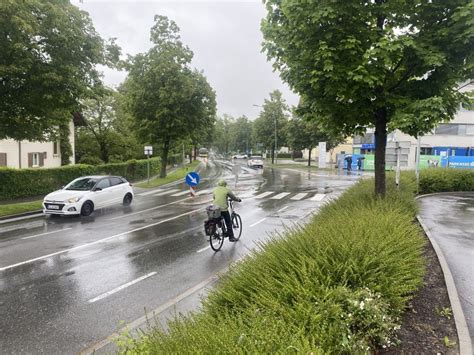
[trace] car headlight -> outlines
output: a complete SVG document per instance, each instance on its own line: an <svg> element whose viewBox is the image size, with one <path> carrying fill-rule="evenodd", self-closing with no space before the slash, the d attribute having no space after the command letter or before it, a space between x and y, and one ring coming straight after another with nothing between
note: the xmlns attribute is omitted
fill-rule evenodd
<svg viewBox="0 0 474 355"><path fill-rule="evenodd" d="M78 202L82 197L81 195L80 197L76 197L70 198L67 200L67 202L72 203Z"/></svg>

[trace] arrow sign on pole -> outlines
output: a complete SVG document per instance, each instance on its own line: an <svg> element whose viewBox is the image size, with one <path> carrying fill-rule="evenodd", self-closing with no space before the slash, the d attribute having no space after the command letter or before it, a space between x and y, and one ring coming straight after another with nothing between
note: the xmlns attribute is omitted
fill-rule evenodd
<svg viewBox="0 0 474 355"><path fill-rule="evenodd" d="M198 173L196 172L191 172L186 175L185 180L186 184L190 186L197 186L200 180L200 177Z"/></svg>

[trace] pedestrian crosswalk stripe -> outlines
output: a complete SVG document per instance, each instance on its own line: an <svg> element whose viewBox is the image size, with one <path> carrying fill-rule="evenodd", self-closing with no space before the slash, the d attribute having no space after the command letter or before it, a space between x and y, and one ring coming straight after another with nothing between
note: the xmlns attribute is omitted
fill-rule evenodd
<svg viewBox="0 0 474 355"><path fill-rule="evenodd" d="M178 193L177 193L170 195L174 197L181 196L191 193L190 192L189 190L188 190L184 191L182 191Z"/></svg>
<svg viewBox="0 0 474 355"><path fill-rule="evenodd" d="M311 199L313 201L321 201L327 196L324 194L318 194L314 195Z"/></svg>
<svg viewBox="0 0 474 355"><path fill-rule="evenodd" d="M260 199L268 196L274 193L273 191L268 191L263 193L262 193L254 197L257 199Z"/></svg>
<svg viewBox="0 0 474 355"><path fill-rule="evenodd" d="M177 189L172 189L164 192L163 192L155 194L154 196L161 196L171 194L181 190Z"/></svg>
<svg viewBox="0 0 474 355"><path fill-rule="evenodd" d="M292 197L291 196L291 200L300 200L307 196L309 194L307 193L298 193L298 194Z"/></svg>
<svg viewBox="0 0 474 355"><path fill-rule="evenodd" d="M283 193L279 193L279 194L272 197L270 198L273 199L281 199L289 195L291 193L289 192L281 192Z"/></svg>
<svg viewBox="0 0 474 355"><path fill-rule="evenodd" d="M154 190L145 192L136 194L136 195L140 196L144 196L153 194L158 193L164 191L168 191L166 190L160 189L156 189Z"/></svg>
<svg viewBox="0 0 474 355"><path fill-rule="evenodd" d="M205 190L202 190L197 192L197 195L201 195L210 193L212 191L208 189Z"/></svg>

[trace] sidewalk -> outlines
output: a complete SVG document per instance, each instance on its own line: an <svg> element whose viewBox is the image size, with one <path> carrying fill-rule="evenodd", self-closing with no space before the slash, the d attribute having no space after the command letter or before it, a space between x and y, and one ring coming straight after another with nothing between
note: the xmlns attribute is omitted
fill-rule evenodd
<svg viewBox="0 0 474 355"><path fill-rule="evenodd" d="M445 258L446 265L443 269L457 327L462 354L463 345L466 353L472 353L472 345L468 344L474 342L474 191L465 193L447 193L428 195L417 200L420 207L419 216L423 226L435 249L439 246L441 253L437 251L442 267ZM453 285L450 285L450 273L454 281ZM456 299L460 300L460 307L456 309L459 304Z"/></svg>

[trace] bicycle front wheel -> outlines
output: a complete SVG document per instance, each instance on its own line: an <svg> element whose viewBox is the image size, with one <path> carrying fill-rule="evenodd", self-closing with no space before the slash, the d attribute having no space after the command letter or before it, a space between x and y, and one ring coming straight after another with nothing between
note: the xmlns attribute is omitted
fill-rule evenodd
<svg viewBox="0 0 474 355"><path fill-rule="evenodd" d="M239 214L234 213L232 217L232 225L234 233L234 237L237 241L239 239L242 233L242 220Z"/></svg>
<svg viewBox="0 0 474 355"><path fill-rule="evenodd" d="M216 228L209 238L211 248L216 252L220 250L222 248L224 240L224 236L222 232L217 228Z"/></svg>

